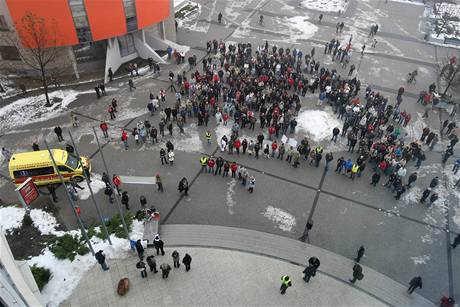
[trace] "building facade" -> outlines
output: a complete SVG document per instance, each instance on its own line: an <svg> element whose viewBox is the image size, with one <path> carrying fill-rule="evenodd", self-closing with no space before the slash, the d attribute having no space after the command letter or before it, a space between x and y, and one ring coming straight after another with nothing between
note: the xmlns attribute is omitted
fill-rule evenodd
<svg viewBox="0 0 460 307"><path fill-rule="evenodd" d="M157 62L164 63L163 59L157 52L170 46L181 51L182 47L174 43L176 36L174 15L173 0L0 0L0 61L7 64L13 65L19 70L27 70L26 65L22 65L18 49L1 36L16 36L24 48L36 48L36 41L23 21L24 16L32 14L44 21L46 36L50 38L41 45L45 47L59 46L63 59L70 63L69 68L78 79L80 74L105 71L106 79L109 66L115 72L122 64L138 57L146 59L151 57ZM57 61L55 65L63 65Z"/></svg>

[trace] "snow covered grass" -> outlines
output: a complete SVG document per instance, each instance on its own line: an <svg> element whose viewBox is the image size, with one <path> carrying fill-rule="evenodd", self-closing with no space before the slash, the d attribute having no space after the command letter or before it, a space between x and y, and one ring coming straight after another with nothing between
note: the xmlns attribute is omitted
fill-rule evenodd
<svg viewBox="0 0 460 307"><path fill-rule="evenodd" d="M285 211L279 208L278 208L271 206L267 206L262 214L264 216L274 223L275 224L277 228L281 229L283 231L288 232L292 231L292 229L296 224L296 220L294 216L288 212Z"/></svg>
<svg viewBox="0 0 460 307"><path fill-rule="evenodd" d="M333 116L326 111L316 110L301 110L297 118L298 125L297 126L298 131L302 131L308 134L308 135L313 141L318 142L331 137L333 128L337 127L341 128L342 124Z"/></svg>
<svg viewBox="0 0 460 307"><path fill-rule="evenodd" d="M97 263L91 253L81 256L77 256L74 261L57 259L47 247L39 256L33 257L28 261L29 266L36 265L50 269L52 273L52 278L41 292L45 305L53 307L58 305L69 297L87 271L91 269ZM128 257L131 253L128 240L115 237L111 234L112 246L107 242L94 236L91 240L93 247L95 251L103 250L108 260L107 262L110 267L110 259L120 259ZM80 235L80 232L75 230L69 232L59 231L55 230L58 224L54 216L40 209L34 209L30 211L34 226L39 229L42 234L50 234L60 236L67 233ZM2 207L0 210L0 227L9 231L21 227L25 209L16 207ZM143 223L134 219L131 234L131 239L136 240L142 238L143 230Z"/></svg>
<svg viewBox="0 0 460 307"><path fill-rule="evenodd" d="M19 99L12 103L4 107L0 108L0 130L8 130L12 128L38 122L45 121L58 116L65 112L69 104L76 100L79 95L93 93L93 91L85 91L79 92L72 90L60 90L49 93L50 101L55 97L63 99L61 102L53 103L53 105L49 107L44 106L46 103L44 95L35 96Z"/></svg>
<svg viewBox="0 0 460 307"><path fill-rule="evenodd" d="M305 0L301 2L301 6L302 6L308 9L326 12L342 13L345 12L348 6L348 0Z"/></svg>
<svg viewBox="0 0 460 307"><path fill-rule="evenodd" d="M0 209L0 228L2 228L4 232L9 232L13 230L22 226L22 222L25 214L25 210L23 208L17 207L3 207L1 208Z"/></svg>

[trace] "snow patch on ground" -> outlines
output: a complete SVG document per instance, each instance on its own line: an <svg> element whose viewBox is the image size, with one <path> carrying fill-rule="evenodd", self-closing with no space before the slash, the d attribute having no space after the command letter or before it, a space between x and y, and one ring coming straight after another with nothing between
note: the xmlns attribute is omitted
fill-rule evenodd
<svg viewBox="0 0 460 307"><path fill-rule="evenodd" d="M284 25L289 25L290 29L290 39L301 39L305 40L310 38L314 36L314 34L318 31L318 27L310 22L303 16L297 16L293 17L287 18L284 21Z"/></svg>
<svg viewBox="0 0 460 307"><path fill-rule="evenodd" d="M23 208L17 207L3 207L1 208L0 209L0 228L2 228L5 232L9 232L13 230L22 226L22 222L25 214L25 210Z"/></svg>
<svg viewBox="0 0 460 307"><path fill-rule="evenodd" d="M236 179L232 178L227 184L228 186L226 194L226 204L228 209L228 213L231 215L234 215L234 211L233 208L236 203L234 199L233 198L234 193L235 193L234 189L237 182Z"/></svg>
<svg viewBox="0 0 460 307"><path fill-rule="evenodd" d="M423 256L411 257L410 258L414 263L415 264L427 264L427 260L428 262L430 259L430 255L421 255Z"/></svg>
<svg viewBox="0 0 460 307"><path fill-rule="evenodd" d="M185 134L177 134L172 141L174 145L175 150L183 151L188 152L203 152L204 150L203 143L199 135L196 123L192 123L188 128L184 128Z"/></svg>
<svg viewBox="0 0 460 307"><path fill-rule="evenodd" d="M336 13L341 12L341 13L345 12L345 11L348 6L348 0L305 0L301 2L301 6L302 6L308 9L321 11L326 12L334 12Z"/></svg>
<svg viewBox="0 0 460 307"><path fill-rule="evenodd" d="M65 233L61 231L57 231L56 228L58 225L57 221L55 217L49 213L40 209L32 209L30 213L30 215L33 221L33 225L40 231L42 235L62 235Z"/></svg>
<svg viewBox="0 0 460 307"><path fill-rule="evenodd" d="M338 127L340 128L342 125L336 118L325 111L317 110L304 110L299 113L297 120L298 124L297 127L298 131L304 131L310 136L313 141L318 142L332 136L332 132L333 128Z"/></svg>
<svg viewBox="0 0 460 307"><path fill-rule="evenodd" d="M93 93L93 91L85 91L79 92L72 90L60 90L49 93L50 101L55 97L63 99L61 102L56 102L50 107L45 107L46 102L44 96L45 95L33 96L19 99L12 103L4 107L0 108L0 130L9 130L14 127L22 126L33 123L45 121L58 116L65 112L69 104L76 100L79 95Z"/></svg>
<svg viewBox="0 0 460 307"><path fill-rule="evenodd" d="M291 214L279 208L274 207L272 206L268 206L262 214L276 225L276 227L277 227L283 231L287 232L291 232L293 227L296 225L296 221L295 217Z"/></svg>
<svg viewBox="0 0 460 307"><path fill-rule="evenodd" d="M101 179L101 175L93 173L92 175L91 182L90 184L93 191L93 194L97 194L101 190L105 189L106 185L105 184ZM85 188L82 190L77 189L77 193L80 200L85 200L89 198L90 198L91 194L87 184L86 180L79 185Z"/></svg>

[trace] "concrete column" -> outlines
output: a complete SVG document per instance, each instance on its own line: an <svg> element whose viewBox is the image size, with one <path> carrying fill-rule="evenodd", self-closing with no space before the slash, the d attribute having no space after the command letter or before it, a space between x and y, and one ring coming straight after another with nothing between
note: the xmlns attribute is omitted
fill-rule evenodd
<svg viewBox="0 0 460 307"><path fill-rule="evenodd" d="M78 71L76 59L75 55L71 46L69 46L68 49L70 59L72 63L72 65L76 79L80 79L79 73Z"/></svg>

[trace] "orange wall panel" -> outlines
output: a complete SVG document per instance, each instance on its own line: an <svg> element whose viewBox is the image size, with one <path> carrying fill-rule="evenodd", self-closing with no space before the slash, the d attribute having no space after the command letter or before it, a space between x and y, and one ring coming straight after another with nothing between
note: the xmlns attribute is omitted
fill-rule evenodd
<svg viewBox="0 0 460 307"><path fill-rule="evenodd" d="M127 33L126 19L122 0L84 0L85 7L92 35L93 41L101 40L122 35Z"/></svg>
<svg viewBox="0 0 460 307"><path fill-rule="evenodd" d="M138 29L141 29L163 20L169 16L170 12L170 1L174 0L135 0L135 4L137 17Z"/></svg>
<svg viewBox="0 0 460 307"><path fill-rule="evenodd" d="M68 0L6 0L7 5L11 16L17 30L20 35L23 45L26 47L32 48L37 47L37 43L33 40L25 27L22 20L25 15L30 12L31 13L39 18L43 18L46 32L48 38L43 44L44 47L63 46L78 44L78 39L70 9L68 4Z"/></svg>

